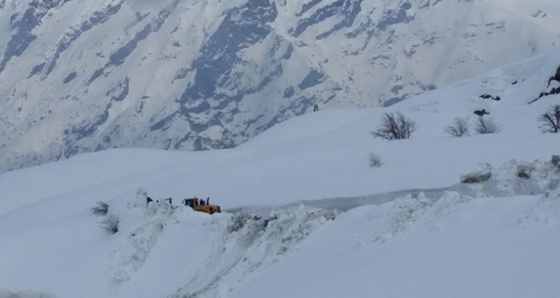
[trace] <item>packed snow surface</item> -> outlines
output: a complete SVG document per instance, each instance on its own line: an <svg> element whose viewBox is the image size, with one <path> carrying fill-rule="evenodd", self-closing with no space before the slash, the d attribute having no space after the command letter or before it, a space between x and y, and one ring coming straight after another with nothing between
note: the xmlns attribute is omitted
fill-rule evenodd
<svg viewBox="0 0 560 298"><path fill-rule="evenodd" d="M496 297L558 297L560 269L560 169L551 156L560 154L559 134L542 134L537 117L560 99L558 95L538 96L559 85L548 80L557 70L560 52L553 52L443 89L439 89L384 109L325 110L300 116L276 126L236 149L199 152L175 152L141 149L119 149L79 155L69 159L0 175L0 290L0 297L35 297L41 293L61 298L142 297ZM411 139L390 141L372 138L370 132L378 126L383 113L399 111L419 124ZM180 203L182 199L196 195L222 207L223 213L211 215L196 212ZM472 130L478 117L472 111L485 109L501 130L496 134L478 135ZM121 218L117 234L99 228L105 217L90 212L101 201L107 204L109 213ZM442 129L459 116L471 123L471 134L460 138L449 137ZM461 175L491 173L486 182L460 184ZM383 160L378 168L368 166L368 154L373 152ZM501 97L499 101L480 97L485 94ZM146 195L159 201L146 206Z"/></svg>

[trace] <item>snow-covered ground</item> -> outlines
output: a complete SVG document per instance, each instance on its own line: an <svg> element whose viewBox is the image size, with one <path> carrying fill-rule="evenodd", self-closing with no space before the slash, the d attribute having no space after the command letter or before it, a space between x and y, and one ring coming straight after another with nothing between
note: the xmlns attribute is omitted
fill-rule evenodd
<svg viewBox="0 0 560 298"><path fill-rule="evenodd" d="M524 297L559 297L560 255L560 169L550 161L553 154L560 154L559 134L542 134L536 117L558 102L559 95L545 96L528 105L542 93L559 86L558 82L547 83L560 62L560 50L443 89L437 90L383 109L325 110L300 116L276 126L236 149L199 152L175 152L141 149L118 149L80 155L69 159L0 175L0 290L0 297L50 295L61 298L140 297ZM417 122L418 128L410 140L388 141L372 138L369 132L378 126L383 113L398 111ZM442 130L457 117L466 118L473 127L476 109L485 109L500 128L500 133L452 138ZM120 229L115 235L99 228L103 217L90 213L99 200L108 203L110 213L120 216ZM196 195L222 206L223 213L210 216L180 205L181 199ZM468 185L459 183L461 175L482 168L492 173L489 181ZM368 154L373 152L379 155L384 165L375 169L368 165ZM162 202L145 206L146 194L158 200L173 197L172 205ZM479 98L483 94L500 97L501 101Z"/></svg>
<svg viewBox="0 0 560 298"><path fill-rule="evenodd" d="M412 95L449 85L497 67L549 51L560 44L560 2L556 0L414 0L232 0L226 1L204 0L189 1L173 0L0 0L0 173L12 170L67 158L77 154L112 148L150 148L191 151L196 150L232 148L250 139L278 123L311 111L316 103L323 109L358 108L393 104Z"/></svg>

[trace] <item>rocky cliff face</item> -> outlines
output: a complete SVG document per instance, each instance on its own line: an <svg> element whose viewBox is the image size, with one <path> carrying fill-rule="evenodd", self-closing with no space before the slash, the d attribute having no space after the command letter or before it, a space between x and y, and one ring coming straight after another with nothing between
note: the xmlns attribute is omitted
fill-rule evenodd
<svg viewBox="0 0 560 298"><path fill-rule="evenodd" d="M24 0L20 1L0 0L0 19L3 23L0 44L0 167L2 171L69 157L77 153L116 147L142 147L189 150L234 147L282 120L310 111L316 103L321 108L390 105L418 93L458 81L488 69L551 49L559 39L560 28L553 23L560 15L560 4L546 0L532 1L470 0L395 0L232 0L228 1L132 0Z"/></svg>

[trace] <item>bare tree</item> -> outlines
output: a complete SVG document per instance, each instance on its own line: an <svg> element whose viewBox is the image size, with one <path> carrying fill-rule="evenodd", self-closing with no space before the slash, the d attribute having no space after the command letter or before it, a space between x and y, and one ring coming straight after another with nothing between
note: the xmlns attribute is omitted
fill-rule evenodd
<svg viewBox="0 0 560 298"><path fill-rule="evenodd" d="M382 122L379 126L375 131L370 131L374 138L380 138L388 140L404 139L408 139L416 129L417 127L416 123L399 112L395 115L394 113L385 113L383 117Z"/></svg>
<svg viewBox="0 0 560 298"><path fill-rule="evenodd" d="M453 122L454 123L449 125L445 127L444 126L444 131L450 135L454 137L461 137L469 134L469 125L466 119L462 118L455 118Z"/></svg>
<svg viewBox="0 0 560 298"><path fill-rule="evenodd" d="M101 201L98 201L96 206L91 208L91 211L93 215L106 215L108 211L109 207L110 206L106 203Z"/></svg>
<svg viewBox="0 0 560 298"><path fill-rule="evenodd" d="M492 134L496 133L500 131L500 128L496 125L492 119L493 118L487 118L483 116L479 116L476 125L475 129L477 133L482 134Z"/></svg>
<svg viewBox="0 0 560 298"><path fill-rule="evenodd" d="M370 152L368 157L368 161L370 166L375 168L378 167L382 166L383 163L379 155L376 154L372 152Z"/></svg>
<svg viewBox="0 0 560 298"><path fill-rule="evenodd" d="M119 216L112 213L108 213L100 224L100 227L104 230L112 234L118 233L119 229L121 220Z"/></svg>
<svg viewBox="0 0 560 298"><path fill-rule="evenodd" d="M545 133L558 133L560 130L560 105L555 105L550 108L550 110L540 115L538 119L541 124L540 129Z"/></svg>

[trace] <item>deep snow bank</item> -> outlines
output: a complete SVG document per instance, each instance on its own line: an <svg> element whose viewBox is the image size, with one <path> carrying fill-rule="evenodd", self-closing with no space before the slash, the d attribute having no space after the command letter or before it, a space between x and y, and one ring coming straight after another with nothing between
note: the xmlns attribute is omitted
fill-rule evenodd
<svg viewBox="0 0 560 298"><path fill-rule="evenodd" d="M108 283L112 289L107 295L114 297L137 297L141 295L152 297L224 297L242 280L249 277L258 270L276 263L287 257L292 252L299 250L303 243L326 223L335 219L337 212L302 206L282 210L272 211L265 215L241 213L234 214L228 213L209 215L193 211L190 207L173 205L161 200L150 204L146 207L144 194L141 190L135 199L128 205L130 214L124 217L120 233L126 233L125 240L112 252ZM154 275L165 276L155 288L149 286Z"/></svg>
<svg viewBox="0 0 560 298"><path fill-rule="evenodd" d="M242 284L254 279L287 261L298 255L300 249L305 251L324 224L334 219L333 225L337 226L336 216L342 211L348 211L360 205L353 206L357 201L350 201L351 208L340 208L346 199L340 198L329 201L330 205L323 201L323 208L294 204L275 210L261 210L257 213L225 213L212 216L209 221L204 214L200 214L182 206L174 206L164 203L151 205L146 211L141 225L131 233L129 245L133 248L128 258L128 262L123 263L115 277L121 284L142 275L143 266L153 261L152 257L166 246L157 239L164 236L166 230L180 227L182 235L193 235L197 229L199 234L188 241L190 247L186 255L196 255L197 261L185 259L185 266L177 269L176 276L180 276L174 284L178 286L172 291L165 294L174 297L229 297L229 293L238 290ZM482 165L491 175L487 182L471 184L460 184L444 189L428 191L415 190L385 194L377 200L362 200L361 205L379 205L367 216L369 231L366 237L352 240L360 250L390 242L396 238L402 238L417 229L436 234L451 224L449 217L459 216L474 206L495 198L500 201L507 197L516 198L523 195L538 196L538 202L516 220L519 225L529 222L556 222L560 213L560 193L558 189L560 168L551 161L537 161L528 162L512 160L500 166ZM324 233L334 233L327 227Z"/></svg>
<svg viewBox="0 0 560 298"><path fill-rule="evenodd" d="M558 186L560 168L552 163L539 161L529 162L510 161L499 167L490 166L492 175L490 180L453 191L445 191L441 194L419 192L403 195L380 205L358 207L344 213L314 237L313 241L271 270L261 271L257 278L247 279L228 296L232 298L263 297L389 297L543 297L550 298L557 297L558 289L557 277L560 273L559 264L560 234L557 228L560 224L560 190Z"/></svg>

